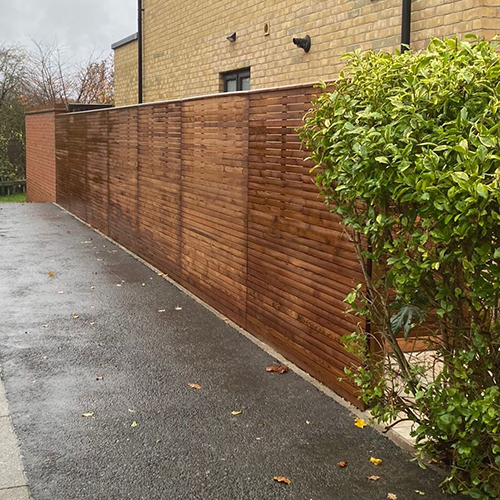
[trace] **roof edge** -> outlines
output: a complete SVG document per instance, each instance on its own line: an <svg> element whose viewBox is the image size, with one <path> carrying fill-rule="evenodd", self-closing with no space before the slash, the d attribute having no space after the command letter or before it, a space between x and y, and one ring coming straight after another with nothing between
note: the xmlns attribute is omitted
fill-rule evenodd
<svg viewBox="0 0 500 500"><path fill-rule="evenodd" d="M138 35L137 32L124 38L116 42L111 45L112 50L114 50L123 46L138 39Z"/></svg>

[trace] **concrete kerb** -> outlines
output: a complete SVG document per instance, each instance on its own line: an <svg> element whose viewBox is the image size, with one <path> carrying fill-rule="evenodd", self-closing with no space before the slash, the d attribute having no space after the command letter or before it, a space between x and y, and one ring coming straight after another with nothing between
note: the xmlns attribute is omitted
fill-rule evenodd
<svg viewBox="0 0 500 500"><path fill-rule="evenodd" d="M22 465L19 448L16 437L10 418L2 380L0 376L0 500L29 500L30 498L26 479Z"/></svg>
<svg viewBox="0 0 500 500"><path fill-rule="evenodd" d="M159 276L163 278L200 304L233 328L278 361L287 365L289 369L316 388L318 390L348 410L357 417L369 422L371 421L372 415L370 411L364 411L360 410L354 406L300 368L288 360L274 349L258 339L242 328L227 318L218 311L154 266L143 259L102 232L95 228L79 217L73 214L55 202L54 205L97 233L149 268ZM368 424L409 454L416 455L414 445L414 441L410 435L410 426L405 426L399 429L395 426L386 432L385 426L373 423Z"/></svg>

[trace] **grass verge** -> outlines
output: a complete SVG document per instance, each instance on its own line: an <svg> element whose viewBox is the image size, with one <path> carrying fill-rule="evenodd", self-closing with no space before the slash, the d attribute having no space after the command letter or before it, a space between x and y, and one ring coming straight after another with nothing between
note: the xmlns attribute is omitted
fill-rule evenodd
<svg viewBox="0 0 500 500"><path fill-rule="evenodd" d="M7 202L26 202L26 193L17 193L19 194L15 194L6 196L0 196L0 203Z"/></svg>

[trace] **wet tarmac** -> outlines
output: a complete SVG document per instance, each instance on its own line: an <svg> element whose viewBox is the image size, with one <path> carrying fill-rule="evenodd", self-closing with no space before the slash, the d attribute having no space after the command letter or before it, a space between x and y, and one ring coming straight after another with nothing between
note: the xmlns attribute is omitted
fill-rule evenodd
<svg viewBox="0 0 500 500"><path fill-rule="evenodd" d="M433 470L423 470L401 449L370 427L361 429L354 426L354 415L294 373L268 374L264 368L275 360L232 327L143 264L53 204L0 204L0 366L10 412L33 500L127 499L168 500L298 499L303 500L384 500L390 492L401 500L450 498L439 493L440 476ZM291 479L289 485L272 480L275 475ZM370 456L384 460L378 467L370 463ZM347 461L347 468L337 467L339 461ZM188 383L199 384L201 389L191 388Z"/></svg>

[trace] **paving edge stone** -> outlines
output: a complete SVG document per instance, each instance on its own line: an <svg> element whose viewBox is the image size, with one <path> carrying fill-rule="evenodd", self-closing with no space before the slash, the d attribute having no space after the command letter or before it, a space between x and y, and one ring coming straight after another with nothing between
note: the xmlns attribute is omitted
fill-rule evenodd
<svg viewBox="0 0 500 500"><path fill-rule="evenodd" d="M29 499L29 495L26 478L22 464L20 452L15 432L9 415L5 392L2 379L0 377L0 483L0 500L20 500Z"/></svg>

